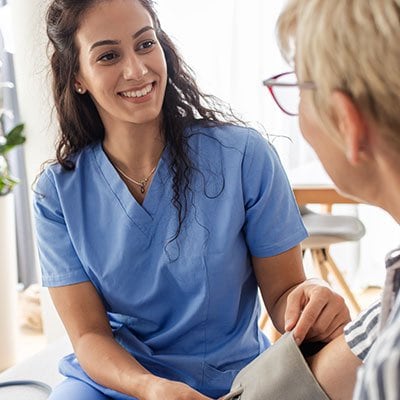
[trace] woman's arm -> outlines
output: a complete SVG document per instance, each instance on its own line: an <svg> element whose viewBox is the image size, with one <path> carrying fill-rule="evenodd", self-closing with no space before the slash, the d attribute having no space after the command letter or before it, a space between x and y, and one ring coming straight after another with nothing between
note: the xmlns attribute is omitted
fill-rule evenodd
<svg viewBox="0 0 400 400"><path fill-rule="evenodd" d="M209 399L184 384L160 378L152 374L141 365L123 348L115 341L103 304L94 286L89 282L72 285L50 288L50 293L57 310L65 326L80 364L87 374L94 380L102 385L137 398L141 400L157 400L161 398L171 400L204 400Z"/></svg>
<svg viewBox="0 0 400 400"><path fill-rule="evenodd" d="M293 329L296 340L300 343L307 337L307 340L328 342L341 334L346 323L350 321L350 315L342 297L331 290L325 282L314 279L306 279L303 268L301 249L299 245L274 257L261 258L253 257L253 266L260 290L267 310L276 328L282 332Z"/></svg>
<svg viewBox="0 0 400 400"><path fill-rule="evenodd" d="M344 333L329 343L317 353L311 357L306 358L310 368L321 386L332 400L351 399L354 390L357 369L365 359L369 353L378 336L379 330L379 317L381 310L381 302L379 300L374 302L345 327Z"/></svg>
<svg viewBox="0 0 400 400"><path fill-rule="evenodd" d="M319 352L312 356L307 358L310 368L320 385L331 400L340 400L351 399L353 393L356 380L356 374L358 367L363 363L351 350L345 339L344 335L341 334L323 347Z"/></svg>

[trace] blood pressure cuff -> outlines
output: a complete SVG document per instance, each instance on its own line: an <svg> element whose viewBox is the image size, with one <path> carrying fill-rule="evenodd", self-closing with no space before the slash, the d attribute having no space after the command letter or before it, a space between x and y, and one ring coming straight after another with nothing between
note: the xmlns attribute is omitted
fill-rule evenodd
<svg viewBox="0 0 400 400"><path fill-rule="evenodd" d="M229 393L221 399L226 400L280 400L284 399L307 400L329 400L329 398L320 386L311 371L304 357L302 352L296 343L291 332L283 335L276 343L261 354L243 369L239 373L234 380Z"/></svg>

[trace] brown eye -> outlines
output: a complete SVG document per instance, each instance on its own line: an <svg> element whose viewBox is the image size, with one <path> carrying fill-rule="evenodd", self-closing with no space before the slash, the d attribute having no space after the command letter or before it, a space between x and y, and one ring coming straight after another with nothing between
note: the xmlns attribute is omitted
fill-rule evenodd
<svg viewBox="0 0 400 400"><path fill-rule="evenodd" d="M142 50L144 51L149 50L155 46L156 42L155 40L147 40L139 44L138 49L138 50Z"/></svg>
<svg viewBox="0 0 400 400"><path fill-rule="evenodd" d="M118 56L118 55L112 52L110 52L105 54L104 54L99 57L97 61L107 62L114 61Z"/></svg>

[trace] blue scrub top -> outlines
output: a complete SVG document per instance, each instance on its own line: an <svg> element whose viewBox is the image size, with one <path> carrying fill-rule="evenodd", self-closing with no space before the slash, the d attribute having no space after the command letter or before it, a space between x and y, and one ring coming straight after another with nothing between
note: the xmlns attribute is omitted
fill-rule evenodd
<svg viewBox="0 0 400 400"><path fill-rule="evenodd" d="M268 346L269 342L258 328L259 306L256 280L251 266L251 256L264 257L274 256L295 246L307 236L288 181L274 148L257 132L248 128L226 125L218 127L193 127L187 130L190 156L195 166L188 195L187 215L178 238L173 240L177 227L177 212L171 201L173 195L168 146L164 151L142 206L135 200L104 152L101 143L86 147L74 159L76 166L75 171L65 171L58 164L47 167L37 183L34 205L43 284L50 287L73 284L90 280L95 286L106 308L116 340L152 373L169 379L182 381L210 397L216 398L226 393L238 371ZM82 370L73 354L61 360L60 369L64 375L84 380L114 399L131 398L96 384Z"/></svg>

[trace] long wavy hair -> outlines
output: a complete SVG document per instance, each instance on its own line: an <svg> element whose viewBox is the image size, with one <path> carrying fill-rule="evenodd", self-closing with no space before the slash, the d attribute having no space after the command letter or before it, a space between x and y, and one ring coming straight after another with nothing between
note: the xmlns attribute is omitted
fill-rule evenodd
<svg viewBox="0 0 400 400"><path fill-rule="evenodd" d="M74 86L75 76L79 69L79 53L74 39L82 17L88 9L100 2L113 0L54 0L49 7L46 18L53 80L52 87L60 129L59 137L56 146L56 159L65 170L73 170L75 166L70 157L90 144L104 140L104 127L94 103L88 94L81 95L76 93ZM169 167L172 174L173 195L172 202L178 212L178 228L174 238L178 237L187 209L187 196L190 189L190 178L194 166L188 154L188 138L184 133L186 128L194 124L217 125L228 123L244 123L232 113L231 109L214 96L202 93L197 86L192 71L182 58L170 38L162 29L152 0L137 0L151 16L158 40L165 54L168 78L162 109L165 140L170 152L171 160Z"/></svg>

